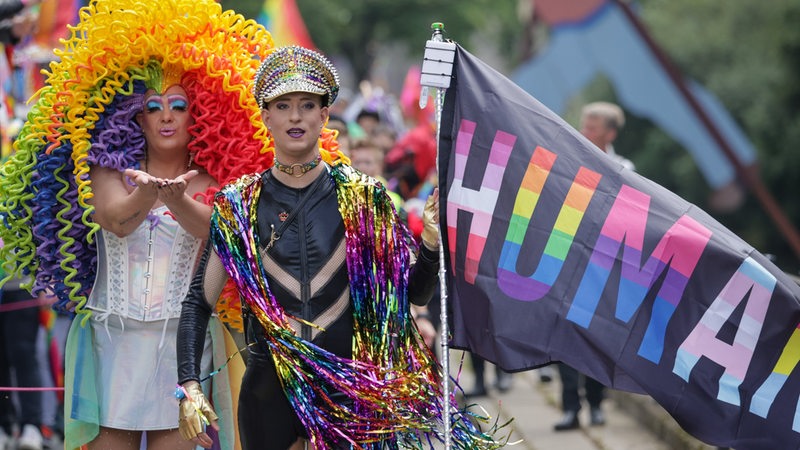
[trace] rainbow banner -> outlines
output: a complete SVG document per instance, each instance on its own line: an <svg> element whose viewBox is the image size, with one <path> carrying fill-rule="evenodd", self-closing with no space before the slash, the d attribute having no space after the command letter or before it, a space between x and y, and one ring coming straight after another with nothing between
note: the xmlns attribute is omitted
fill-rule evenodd
<svg viewBox="0 0 800 450"><path fill-rule="evenodd" d="M281 46L296 45L312 49L316 48L311 38L298 8L295 0L265 0L261 12L257 18L257 22L264 26L271 34L276 46Z"/></svg>
<svg viewBox="0 0 800 450"><path fill-rule="evenodd" d="M690 433L711 444L744 450L800 448L800 287L769 260L706 213L653 182L619 165L536 99L458 46L453 84L446 92L440 134L440 200L446 211L442 219L453 325L451 347L470 350L510 371L525 370L560 360L613 388L651 395Z"/></svg>

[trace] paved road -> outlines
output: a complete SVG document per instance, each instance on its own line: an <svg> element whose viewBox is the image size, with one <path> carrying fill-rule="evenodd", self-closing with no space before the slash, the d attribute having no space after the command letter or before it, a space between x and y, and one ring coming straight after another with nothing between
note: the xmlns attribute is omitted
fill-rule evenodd
<svg viewBox="0 0 800 450"><path fill-rule="evenodd" d="M493 416L499 416L501 424L504 418L513 417L510 442L521 441L509 448L524 450L709 450L716 449L692 438L680 429L671 417L650 398L642 396L609 391L609 398L602 403L607 422L603 427L589 427L588 407L582 408L580 418L583 425L579 430L555 432L552 427L561 418L560 401L560 385L557 374L551 383L540 382L538 371L527 371L513 374L513 388L505 393L490 388L489 396L473 400L482 405ZM467 356L462 367L460 384L467 392L473 387L473 377ZM463 352L451 350L451 372L456 374ZM488 387L493 383L494 369L487 363Z"/></svg>
<svg viewBox="0 0 800 450"><path fill-rule="evenodd" d="M508 447L517 450L715 450L715 447L704 444L685 433L665 411L648 397L608 390L609 398L603 403L607 424L601 427L592 427L585 425L579 430L555 432L552 427L560 418L560 386L557 374L551 383L541 383L538 371L528 371L513 374L513 388L503 394L492 388L494 368L487 362L487 384L490 388L488 396L472 400L481 404L492 417L499 417L500 424L513 417L509 427L510 437L509 441L517 443ZM468 356L457 350L450 350L451 373L456 374L462 361L460 384L466 390L473 388L473 376ZM588 407L581 411L581 424L588 424ZM56 449L62 447L60 440L54 440L46 448Z"/></svg>

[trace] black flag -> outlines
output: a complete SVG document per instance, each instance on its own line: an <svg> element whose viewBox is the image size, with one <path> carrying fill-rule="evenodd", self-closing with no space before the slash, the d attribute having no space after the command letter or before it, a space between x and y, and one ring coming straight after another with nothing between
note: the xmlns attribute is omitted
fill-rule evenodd
<svg viewBox="0 0 800 450"><path fill-rule="evenodd" d="M647 179L619 165L519 87L457 45L453 84L446 92L440 134L440 196L446 211L442 219L452 316L452 347L470 350L510 371L527 369L560 360L611 387L651 395L691 434L707 442L742 449L800 449L800 370L800 287L749 245L697 207Z"/></svg>

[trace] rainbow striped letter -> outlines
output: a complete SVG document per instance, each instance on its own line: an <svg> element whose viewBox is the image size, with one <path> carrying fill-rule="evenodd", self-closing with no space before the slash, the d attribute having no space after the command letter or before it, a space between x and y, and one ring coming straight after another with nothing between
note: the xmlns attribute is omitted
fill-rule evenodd
<svg viewBox="0 0 800 450"><path fill-rule="evenodd" d="M741 405L738 387L743 381L763 327L764 320L776 282L776 278L751 258L746 258L742 264L704 314L700 321L687 337L678 349L673 372L688 382L691 371L700 358L704 356L724 367L725 371L719 381L718 399L737 406ZM715 337L738 305L749 295L749 299L732 345Z"/></svg>
<svg viewBox="0 0 800 450"><path fill-rule="evenodd" d="M516 198L512 215L498 264L498 286L505 293L516 300L529 301L538 300L547 294L560 272L567 254L572 245L575 234L583 218L584 214L602 176L584 167L580 168L564 201L536 270L529 278L517 273L516 267L522 244L532 216L544 187L545 182L558 155L538 146L532 156Z"/></svg>
<svg viewBox="0 0 800 450"><path fill-rule="evenodd" d="M488 162L482 178L480 190L464 188L463 181L468 157L476 126L475 122L462 119L455 145L455 174L447 198L448 236L453 270L455 274L456 225L459 210L472 213L472 217L466 251L465 280L471 284L475 283L479 264L491 223L505 169L513 146L516 141L516 136L497 130L490 152Z"/></svg>
<svg viewBox="0 0 800 450"><path fill-rule="evenodd" d="M637 354L657 364L661 358L666 328L703 251L711 237L711 231L695 220L687 216L680 217L664 235L645 264L640 266L650 202L650 196L629 186L623 185L606 219L572 304L567 315L567 319L588 329L613 267L618 258L620 246L624 246L615 317L627 323L639 308L647 293L662 273L667 271L654 303L649 323Z"/></svg>
<svg viewBox="0 0 800 450"><path fill-rule="evenodd" d="M750 407L751 412L761 417L766 418L770 408L792 371L797 367L800 362L800 325L799 323L792 333L787 344L784 348L772 372L765 381L752 396ZM795 410L792 429L800 433L800 399Z"/></svg>

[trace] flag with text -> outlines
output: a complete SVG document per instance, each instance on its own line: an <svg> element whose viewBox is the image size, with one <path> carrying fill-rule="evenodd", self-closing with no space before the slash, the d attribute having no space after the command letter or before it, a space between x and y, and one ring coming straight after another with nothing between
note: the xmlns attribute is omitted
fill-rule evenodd
<svg viewBox="0 0 800 450"><path fill-rule="evenodd" d="M555 361L564 362L614 388L648 394L658 401L688 432L709 443L741 449L800 449L800 370L800 287L764 256L696 206L638 174L623 168L517 85L458 46L453 84L446 92L442 114L439 158L442 223L452 315L452 347L471 350L508 370L525 370Z"/></svg>

